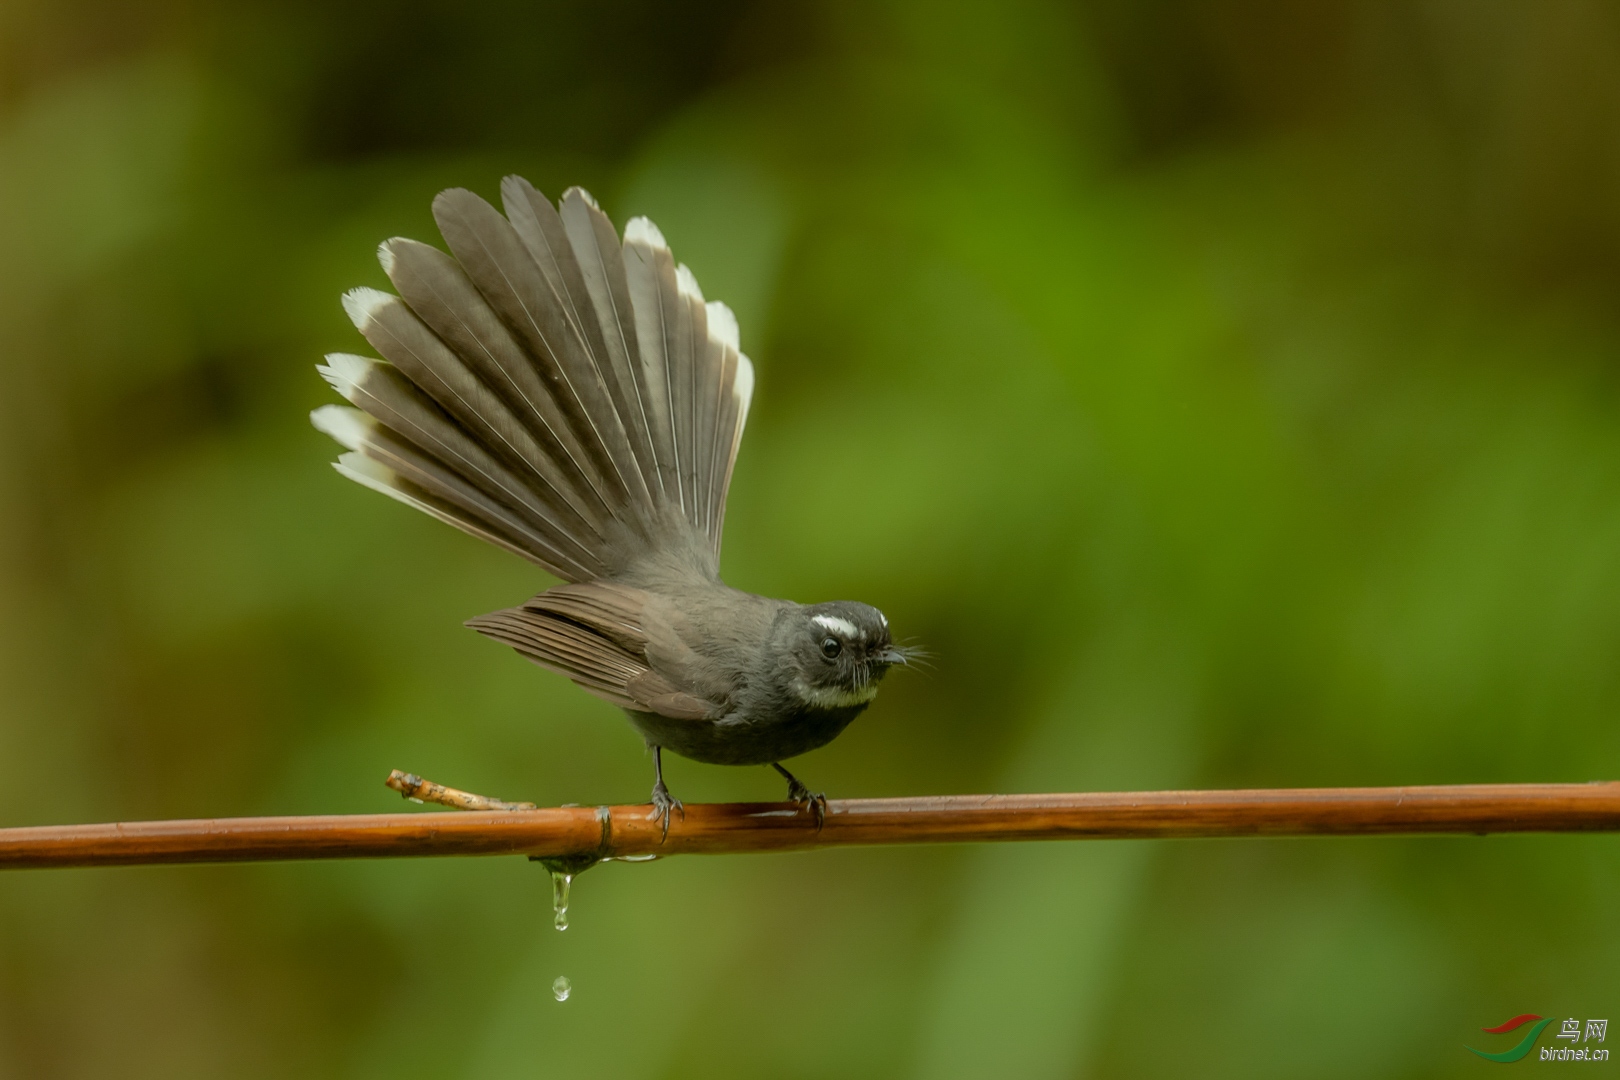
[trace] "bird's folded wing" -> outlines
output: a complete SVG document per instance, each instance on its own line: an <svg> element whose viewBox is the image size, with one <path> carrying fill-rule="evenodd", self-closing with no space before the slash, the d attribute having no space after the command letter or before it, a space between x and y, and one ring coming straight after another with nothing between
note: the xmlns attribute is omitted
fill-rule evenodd
<svg viewBox="0 0 1620 1080"><path fill-rule="evenodd" d="M650 667L645 658L646 636L639 619L647 595L641 591L602 582L562 586L537 596L521 607L502 610L467 621L468 626L509 645L536 664L566 676L591 693L622 708L693 720L717 717L723 711L720 705L680 686Z"/></svg>
<svg viewBox="0 0 1620 1080"><path fill-rule="evenodd" d="M556 616L584 626L607 638L646 665L647 635L645 625L650 595L643 590L607 581L559 585L536 596L523 605L524 610Z"/></svg>

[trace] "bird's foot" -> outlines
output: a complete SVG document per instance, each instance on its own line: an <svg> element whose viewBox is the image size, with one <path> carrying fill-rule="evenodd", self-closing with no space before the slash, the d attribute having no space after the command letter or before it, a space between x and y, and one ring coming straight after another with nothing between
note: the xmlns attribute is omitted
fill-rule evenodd
<svg viewBox="0 0 1620 1080"><path fill-rule="evenodd" d="M771 767L781 775L788 783L788 800L796 803L814 814L818 833L824 825L827 812L827 801L824 793L812 792L795 776L779 763L772 763Z"/></svg>
<svg viewBox="0 0 1620 1080"><path fill-rule="evenodd" d="M647 816L647 820L655 820L660 822L662 827L662 839L667 838L672 811L678 811L684 821L684 804L673 796L660 778L654 785L651 795L652 810Z"/></svg>
<svg viewBox="0 0 1620 1080"><path fill-rule="evenodd" d="M811 791L796 778L790 777L787 796L788 800L798 804L804 809L814 814L818 831L824 826L827 809L827 800L824 793Z"/></svg>

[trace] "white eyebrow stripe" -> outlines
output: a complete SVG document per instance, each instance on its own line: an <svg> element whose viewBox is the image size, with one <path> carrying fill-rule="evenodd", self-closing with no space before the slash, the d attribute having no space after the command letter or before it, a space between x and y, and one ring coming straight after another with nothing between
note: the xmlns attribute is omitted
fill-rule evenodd
<svg viewBox="0 0 1620 1080"><path fill-rule="evenodd" d="M812 617L813 622L832 632L841 634L846 637L853 638L861 636L857 627L847 620L836 616L820 614Z"/></svg>

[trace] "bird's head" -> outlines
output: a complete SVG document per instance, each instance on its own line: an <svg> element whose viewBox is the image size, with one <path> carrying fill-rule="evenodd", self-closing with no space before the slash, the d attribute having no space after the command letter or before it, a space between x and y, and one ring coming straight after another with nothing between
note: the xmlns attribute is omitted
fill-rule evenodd
<svg viewBox="0 0 1620 1080"><path fill-rule="evenodd" d="M846 708L866 705L876 696L879 681L891 666L907 664L911 652L893 643L886 617L876 608L858 602L838 601L801 607L796 614L793 650L796 670L792 688L805 704L820 708Z"/></svg>

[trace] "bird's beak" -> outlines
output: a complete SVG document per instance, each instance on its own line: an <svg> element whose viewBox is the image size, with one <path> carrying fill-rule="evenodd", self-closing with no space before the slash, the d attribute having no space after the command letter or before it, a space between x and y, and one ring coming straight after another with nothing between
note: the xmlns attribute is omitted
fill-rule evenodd
<svg viewBox="0 0 1620 1080"><path fill-rule="evenodd" d="M907 665L908 661L906 654L901 650L891 647L877 655L876 659L886 665Z"/></svg>

